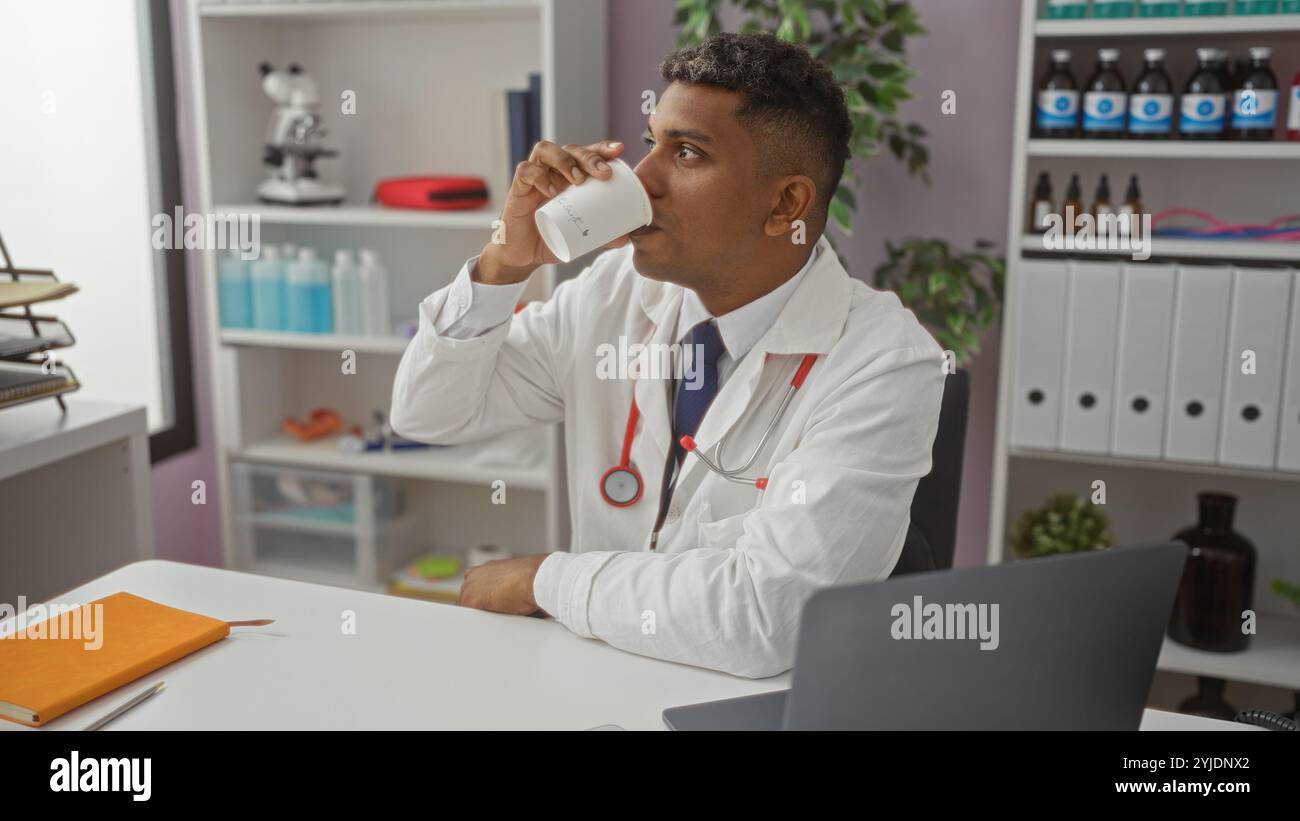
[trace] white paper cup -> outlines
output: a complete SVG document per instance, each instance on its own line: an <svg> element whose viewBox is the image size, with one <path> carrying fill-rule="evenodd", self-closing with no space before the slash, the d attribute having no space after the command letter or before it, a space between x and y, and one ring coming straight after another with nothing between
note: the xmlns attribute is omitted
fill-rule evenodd
<svg viewBox="0 0 1300 821"><path fill-rule="evenodd" d="M649 196L631 168L619 158L608 161L614 174L607 180L589 177L579 185L571 185L536 211L535 219L540 235L552 252L563 262L568 262L638 228L652 223L653 214Z"/></svg>

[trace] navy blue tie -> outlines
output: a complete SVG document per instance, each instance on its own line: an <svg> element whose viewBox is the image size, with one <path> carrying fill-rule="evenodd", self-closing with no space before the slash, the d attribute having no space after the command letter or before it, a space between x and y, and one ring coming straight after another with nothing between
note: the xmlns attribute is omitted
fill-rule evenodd
<svg viewBox="0 0 1300 821"><path fill-rule="evenodd" d="M673 443L678 460L684 457L685 452L679 445L680 438L685 435L695 436L711 402L718 392L719 381L717 363L725 348L720 334L715 323L710 320L699 323L691 329L689 341L690 348L684 355L683 378L679 381L675 405Z"/></svg>

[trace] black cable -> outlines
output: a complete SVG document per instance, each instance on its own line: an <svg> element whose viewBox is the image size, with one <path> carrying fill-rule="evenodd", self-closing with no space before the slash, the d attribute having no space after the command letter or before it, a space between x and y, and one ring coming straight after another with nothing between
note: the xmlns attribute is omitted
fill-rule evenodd
<svg viewBox="0 0 1300 821"><path fill-rule="evenodd" d="M1255 709L1247 711L1240 712L1235 716L1235 721L1261 727L1272 730L1297 731L1298 727L1296 721L1280 714L1265 710Z"/></svg>

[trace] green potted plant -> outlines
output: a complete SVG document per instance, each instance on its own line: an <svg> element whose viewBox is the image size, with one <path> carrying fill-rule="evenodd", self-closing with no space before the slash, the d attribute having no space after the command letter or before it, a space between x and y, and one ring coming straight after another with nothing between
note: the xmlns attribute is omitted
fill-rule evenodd
<svg viewBox="0 0 1300 821"><path fill-rule="evenodd" d="M1116 541L1109 529L1109 520L1099 507L1073 493L1063 492L1052 495L1041 507L1023 512L1014 525L1008 542L1013 552L1018 558L1028 558L1110 548Z"/></svg>
<svg viewBox="0 0 1300 821"><path fill-rule="evenodd" d="M1300 584L1292 583L1280 578L1276 578L1272 580L1271 587L1273 593L1289 601L1300 611Z"/></svg>
<svg viewBox="0 0 1300 821"><path fill-rule="evenodd" d="M895 291L901 300L931 332L942 348L953 352L957 365L965 364L980 350L980 337L998 318L1005 278L1005 259L987 253L992 244L985 240L978 240L974 251L954 251L944 240L908 238L897 244L886 241L887 260L874 271L874 287Z"/></svg>

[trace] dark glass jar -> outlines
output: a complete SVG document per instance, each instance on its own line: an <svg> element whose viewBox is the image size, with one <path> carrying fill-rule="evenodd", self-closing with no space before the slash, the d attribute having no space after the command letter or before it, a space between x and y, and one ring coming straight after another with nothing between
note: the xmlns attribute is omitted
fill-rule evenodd
<svg viewBox="0 0 1300 821"><path fill-rule="evenodd" d="M1179 136L1183 139L1206 140L1219 140L1225 138L1228 97L1227 79L1222 66L1223 52L1213 48L1196 49L1198 68L1189 78L1180 101Z"/></svg>
<svg viewBox="0 0 1300 821"><path fill-rule="evenodd" d="M1079 94L1078 85L1070 67L1071 54L1069 50L1058 49L1051 52L1049 69L1037 87L1033 136L1040 138L1067 138L1077 136L1079 116Z"/></svg>
<svg viewBox="0 0 1300 821"><path fill-rule="evenodd" d="M1189 647L1214 652L1236 652L1248 648L1250 636L1242 631L1243 611L1251 609L1256 559L1254 545L1231 528L1237 497L1220 493L1203 493L1198 495L1200 520L1196 526L1181 531L1172 538L1185 542L1190 548L1169 624L1169 637Z"/></svg>

